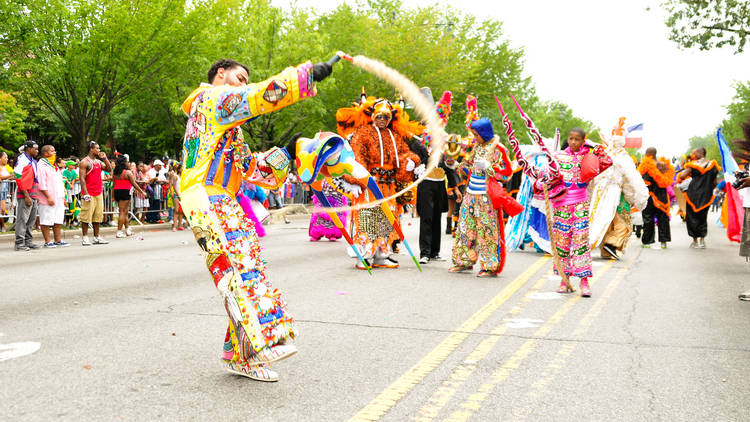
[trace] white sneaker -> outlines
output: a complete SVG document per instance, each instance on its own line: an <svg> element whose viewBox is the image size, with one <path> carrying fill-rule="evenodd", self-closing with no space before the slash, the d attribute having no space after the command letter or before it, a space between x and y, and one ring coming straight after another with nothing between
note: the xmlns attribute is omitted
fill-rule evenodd
<svg viewBox="0 0 750 422"><path fill-rule="evenodd" d="M98 237L94 237L94 244L108 244L109 242L105 240L105 239L100 236Z"/></svg>
<svg viewBox="0 0 750 422"><path fill-rule="evenodd" d="M278 373L268 368L264 365L257 365L253 366L237 362L225 362L225 366L226 370L237 375L243 376L255 380L265 382L276 382L279 378Z"/></svg>
<svg viewBox="0 0 750 422"><path fill-rule="evenodd" d="M132 228L128 227L125 232L127 236L132 236L134 234L131 229Z"/></svg>
<svg viewBox="0 0 750 422"><path fill-rule="evenodd" d="M429 257L424 256L419 259L419 263L424 265L425 264L429 263L430 259Z"/></svg>
<svg viewBox="0 0 750 422"><path fill-rule="evenodd" d="M265 348L260 351L251 358L247 360L248 364L253 366L276 362L290 357L297 353L297 348L293 345L279 345L269 348Z"/></svg>
<svg viewBox="0 0 750 422"><path fill-rule="evenodd" d="M116 238L124 238L126 237L125 233L121 231L117 231L116 236Z"/></svg>
<svg viewBox="0 0 750 422"><path fill-rule="evenodd" d="M90 241L88 236L82 236L82 246L91 246L92 244Z"/></svg>

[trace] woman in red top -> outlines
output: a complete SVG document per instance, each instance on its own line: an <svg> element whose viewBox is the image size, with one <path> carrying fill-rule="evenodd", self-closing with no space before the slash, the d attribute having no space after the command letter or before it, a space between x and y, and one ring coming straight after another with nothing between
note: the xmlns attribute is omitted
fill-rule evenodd
<svg viewBox="0 0 750 422"><path fill-rule="evenodd" d="M119 211L118 218L118 230L116 236L118 238L123 238L133 234L129 226L129 212L131 197L131 187L140 194L145 196L145 192L140 187L137 183L133 174L129 169L127 159L123 156L119 156L116 160L113 176L114 184L113 188L114 192L114 198L117 202ZM121 231L124 226L126 231Z"/></svg>

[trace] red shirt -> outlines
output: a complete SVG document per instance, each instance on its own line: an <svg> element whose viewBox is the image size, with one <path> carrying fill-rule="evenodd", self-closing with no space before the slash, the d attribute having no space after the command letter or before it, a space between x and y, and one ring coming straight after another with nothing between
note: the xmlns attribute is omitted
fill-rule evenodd
<svg viewBox="0 0 750 422"><path fill-rule="evenodd" d="M89 195L93 196L97 196L101 194L103 190L102 171L101 165L99 160L92 160L88 157L86 157L91 163L91 167L87 173L85 178L85 182L87 189Z"/></svg>

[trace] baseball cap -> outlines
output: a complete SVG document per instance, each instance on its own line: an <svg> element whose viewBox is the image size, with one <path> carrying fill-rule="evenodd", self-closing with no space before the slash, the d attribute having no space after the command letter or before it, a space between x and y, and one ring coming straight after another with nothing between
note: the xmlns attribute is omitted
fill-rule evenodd
<svg viewBox="0 0 750 422"><path fill-rule="evenodd" d="M158 159L153 162L153 164L154 166L159 165L164 166L164 163L160 160Z"/></svg>

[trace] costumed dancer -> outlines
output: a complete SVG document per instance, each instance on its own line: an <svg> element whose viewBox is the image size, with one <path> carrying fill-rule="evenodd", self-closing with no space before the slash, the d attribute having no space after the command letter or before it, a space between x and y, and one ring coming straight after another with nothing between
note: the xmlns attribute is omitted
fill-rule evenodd
<svg viewBox="0 0 750 422"><path fill-rule="evenodd" d="M441 227L441 216L443 212L449 211L449 205L448 190L454 191L457 183L456 169L448 166L442 157L438 166L427 175L417 188L416 206L420 221L419 241L420 247L420 264L426 264L431 261L444 261L440 254L442 234ZM452 95L451 91L445 91L436 105L436 110L442 121L442 127L446 126L451 110ZM426 131L423 135L424 147L413 143L412 151L418 155L422 163L426 163L429 157L430 143L430 135ZM454 197L461 198L461 192L454 193ZM430 92L427 96L429 100L432 100Z"/></svg>
<svg viewBox="0 0 750 422"><path fill-rule="evenodd" d="M692 161L685 164L685 169L678 175L678 183L690 179L689 186L684 193L686 204L686 219L688 235L693 238L690 248L706 249L705 238L707 231L707 219L710 206L713 200L713 192L717 182L716 178L719 172L718 164L713 160L708 161L705 157L706 152L705 148L701 147L692 151Z"/></svg>
<svg viewBox="0 0 750 422"><path fill-rule="evenodd" d="M334 223L329 215L322 208L323 206L318 199L317 196L313 196L313 203L314 209L310 221L308 233L311 241L319 241L322 237L326 237L330 241L336 241L342 237L342 233ZM322 194L326 196L331 206L336 207L340 207L348 205L347 198L332 185L326 181L322 181ZM340 220L346 225L348 212L340 212L338 215Z"/></svg>
<svg viewBox="0 0 750 422"><path fill-rule="evenodd" d="M182 205L198 244L205 253L207 267L214 283L222 296L230 320L221 357L228 371L260 381L277 381L279 376L265 365L293 355L297 350L292 343L295 333L292 320L278 290L274 289L267 278L254 223L246 217L235 197L243 180L269 188L276 188L285 180L289 166L289 157L285 150L275 147L265 153L252 153L244 142L240 125L261 114L271 112L316 95L315 83L330 75L332 62L313 64L309 62L289 68L261 83L248 83L248 68L237 61L223 59L213 64L208 73L208 84L203 84L189 95L181 107L188 117L183 149L183 168L181 180Z"/></svg>
<svg viewBox="0 0 750 422"><path fill-rule="evenodd" d="M471 122L470 128L475 140L475 144L457 170L469 175L469 182L461 205L452 256L453 265L448 271L455 272L471 270L478 259L481 267L476 277L494 277L501 272L505 263L505 235L503 231L502 214L494 206L488 193L489 183L506 181L511 174L512 170L507 151L494 133L491 123L486 117Z"/></svg>
<svg viewBox="0 0 750 422"><path fill-rule="evenodd" d="M643 248L648 248L655 242L655 218L658 229L658 237L662 249L666 249L667 243L671 241L670 217L671 201L667 189L672 185L675 174L674 168L669 161L663 158L657 160L657 150L653 147L648 147L638 169L649 191L647 206L642 210L643 226L643 232L641 238Z"/></svg>
<svg viewBox="0 0 750 422"><path fill-rule="evenodd" d="M336 115L338 134L349 140L357 162L363 165L373 177L384 196L391 196L414 180L414 172L420 164L419 156L410 151L407 139L423 132L425 128L417 122L410 121L402 107L382 98L368 97L352 107L339 109ZM385 268L396 268L400 265L391 255L392 246L399 236L393 225L389 221L380 206L353 211L351 217L351 231L353 240L359 252L367 260L367 265L358 260L356 266L361 269L365 269L369 266ZM392 199L389 203L390 210L398 221L403 210L402 204ZM343 177L350 183L356 184L361 182L348 175ZM372 200L367 192L357 200L367 202Z"/></svg>
<svg viewBox="0 0 750 422"><path fill-rule="evenodd" d="M586 144L586 132L576 127L569 132L568 147L556 154L555 159L559 166L567 191L564 195L551 199L554 210L553 217L553 230L555 234L555 247L561 258L561 264L566 275L580 278L581 296L590 298L591 294L588 279L593 276L591 261L589 239L589 213L590 205L588 195L588 181L596 174L591 174L588 179L582 175L582 166L587 157L595 158L596 164L595 168L600 173L612 165L612 160L606 153L601 145ZM567 287L562 282L559 291L567 291Z"/></svg>
<svg viewBox="0 0 750 422"><path fill-rule="evenodd" d="M612 131L611 138L599 133L606 147L605 151L612 160L613 165L599 174L593 181L593 189L591 193L590 222L590 236L591 248L600 247L602 258L608 258L621 259L632 232L631 213L632 206L643 210L648 200L648 189L637 169L632 159L625 149L625 118L621 117L617 125Z"/></svg>
<svg viewBox="0 0 750 422"><path fill-rule="evenodd" d="M543 198L538 198L533 195L533 186L536 180L532 175L522 171L521 185L515 198L524 209L521 213L509 219L506 232L506 244L509 251L524 250L526 244L532 242L538 252L551 253L551 247L549 231L547 224L546 212ZM530 166L534 167L539 173L543 170L548 160L539 147L530 145L519 145L519 150ZM524 169L519 163L519 169Z"/></svg>

